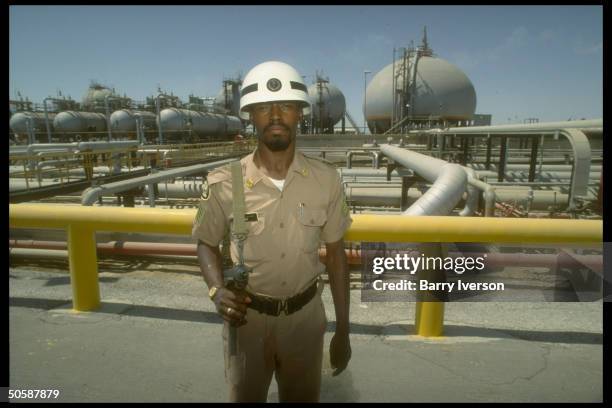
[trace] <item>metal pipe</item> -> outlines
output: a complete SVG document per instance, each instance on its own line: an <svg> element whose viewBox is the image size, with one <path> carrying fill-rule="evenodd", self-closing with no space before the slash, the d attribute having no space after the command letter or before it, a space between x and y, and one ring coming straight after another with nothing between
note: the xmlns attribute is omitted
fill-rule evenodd
<svg viewBox="0 0 612 408"><path fill-rule="evenodd" d="M472 169L465 167L464 168L468 176L468 182L469 186L473 186L483 192L483 196L485 203L485 217L494 216L494 210L495 206L496 198L495 188L489 184L482 181L478 179L476 172ZM473 203L476 205L478 203Z"/></svg>
<svg viewBox="0 0 612 408"><path fill-rule="evenodd" d="M160 99L172 99L172 97L166 94L159 92L156 98L157 122L158 121L157 125L158 129L158 142L159 144L163 144L163 140L162 123L160 113Z"/></svg>
<svg viewBox="0 0 612 408"><path fill-rule="evenodd" d="M504 180L505 170L507 158L507 136L501 136L501 143L499 163L498 172L498 182L503 182Z"/></svg>
<svg viewBox="0 0 612 408"><path fill-rule="evenodd" d="M104 98L105 109L107 125L108 138L108 142L111 142L112 138L111 128L110 115L108 103L109 98L115 100L119 99L115 97L107 94Z"/></svg>
<svg viewBox="0 0 612 408"><path fill-rule="evenodd" d="M591 160L591 151L589 141L585 134L580 128L602 127L603 123L602 119L592 121L555 122L551 123L499 126L468 127L460 128L454 128L443 131L439 129L424 131L425 134L430 133L444 134L449 133L475 134L482 133L495 133L506 136L521 137L530 137L534 134L538 134L558 137L558 135L562 135L567 138L572 147L574 155L574 166L570 188L570 193L568 201L568 206L571 210L575 208L575 197L586 195L587 191L588 177Z"/></svg>
<svg viewBox="0 0 612 408"><path fill-rule="evenodd" d="M77 148L78 143L58 143L46 144L42 143L40 144L31 144L27 146L25 153L28 156L32 156L36 152L52 150L58 150L65 149L66 151L70 150L71 151Z"/></svg>
<svg viewBox="0 0 612 408"><path fill-rule="evenodd" d="M104 141L88 142L80 142L76 143L77 151L86 151L101 150L119 148L124 148L135 147L138 145L138 141L131 140L127 141L120 141L108 142Z"/></svg>
<svg viewBox="0 0 612 408"><path fill-rule="evenodd" d="M358 168L338 168L337 170L342 177L375 177L386 178L388 172L384 169ZM544 168L544 172L549 174L562 176L571 175L571 171L572 165L568 166L552 166ZM474 169L479 176L494 177L498 175L495 167L493 170L484 170L480 169L480 166L468 166L466 167ZM522 170L528 170L524 166L518 165L515 169L511 164L510 168L506 170L506 175L523 174ZM391 173L391 177L400 177L410 175L410 170L394 169ZM601 166L591 166L591 178L598 178L601 170ZM524 173L526 178L528 177L528 173Z"/></svg>
<svg viewBox="0 0 612 408"><path fill-rule="evenodd" d="M388 188L375 188L347 187L346 192L346 199L352 204L362 206L380 206L393 207L397 208L401 202L401 189L396 187ZM525 206L529 199L529 189L514 190L508 189L497 189L491 188L484 191L485 209L485 217L493 216L493 212L497 201L506 202L513 202ZM561 205L567 201L568 195L557 191L541 190L533 190L532 210L546 211L552 207L561 209ZM408 189L408 204L413 203L417 200L422 197L422 193L415 189ZM592 201L597 200L595 196L589 197ZM191 196L195 199L195 193Z"/></svg>
<svg viewBox="0 0 612 408"><path fill-rule="evenodd" d="M395 161L408 168L412 169L427 180L433 183L429 190L416 202L411 205L403 214L408 215L447 215L459 201L467 185L467 174L461 166L397 147L388 145L381 145L381 152Z"/></svg>
<svg viewBox="0 0 612 408"><path fill-rule="evenodd" d="M364 134L368 133L366 129L367 125L367 115L366 113L367 109L366 105L367 91L366 93L367 87L367 74L371 73L372 72L368 70L364 70L364 107L363 111L364 117Z"/></svg>
<svg viewBox="0 0 612 408"><path fill-rule="evenodd" d="M557 165L547 164L549 165L544 165L542 171L549 171L571 172L574 165ZM506 171L518 171L516 170L526 171L530 169L530 166L525 164L511 164L506 166ZM602 167L601 165L590 165L590 172L601 171ZM484 166L476 165L472 165L468 164L468 167L470 167L477 171L484 170ZM492 163L490 171L497 171L498 167Z"/></svg>
<svg viewBox="0 0 612 408"><path fill-rule="evenodd" d="M468 180L467 192L467 196L465 206L459 213L460 216L470 216L474 213L477 208L478 204L478 189L469 179L476 180L476 174L474 170L468 168L464 168L464 170L467 174Z"/></svg>
<svg viewBox="0 0 612 408"><path fill-rule="evenodd" d="M603 129L603 119L591 119L587 120L566 121L550 122L544 122L532 124L499 125L483 126L454 127L443 130L447 133L464 134L489 133L525 131L529 132L533 131L563 129ZM417 131L421 133L439 133L440 129L433 129L435 130Z"/></svg>
<svg viewBox="0 0 612 408"><path fill-rule="evenodd" d="M352 157L354 152L352 151L350 151L346 153L346 167L349 169L353 168L352 167Z"/></svg>
<svg viewBox="0 0 612 408"><path fill-rule="evenodd" d="M50 100L54 98L51 98L48 97L43 99L43 104L45 116L45 121L48 138L48 143L51 143L52 141L51 137L51 133L49 121L47 105L47 100Z"/></svg>
<svg viewBox="0 0 612 408"><path fill-rule="evenodd" d="M355 168L349 169L347 168L338 168L337 170L341 177L387 177L387 170L385 169ZM391 173L392 177L399 177L412 175L410 170L395 168Z"/></svg>
<svg viewBox="0 0 612 408"><path fill-rule="evenodd" d="M545 182L553 180L565 180L567 187L570 187L570 183L572 175L571 172L556 171L548 172L544 171L538 178L539 181ZM523 171L511 171L505 173L505 182L501 183L522 182L528 182L528 173ZM477 171L478 177L486 179L497 179L497 172L485 171ZM591 172L588 177L589 181L588 185L593 180L598 179L601 173L599 172ZM500 183L496 181L492 181L492 183Z"/></svg>
<svg viewBox="0 0 612 408"><path fill-rule="evenodd" d="M147 184L148 188L149 206L152 208L156 207L155 206L155 197L154 184Z"/></svg>
<svg viewBox="0 0 612 408"><path fill-rule="evenodd" d="M36 166L38 170L40 170L44 167L50 167L60 165L72 164L76 164L81 163L81 159L69 159L67 160L51 160L39 162Z"/></svg>
<svg viewBox="0 0 612 408"><path fill-rule="evenodd" d="M30 116L28 116L26 122L26 127L28 135L29 142L27 143L30 145L35 143L34 127L33 122L33 118Z"/></svg>
<svg viewBox="0 0 612 408"><path fill-rule="evenodd" d="M202 184L174 183L170 184L160 184L158 187L160 196L165 196L168 198L195 199L200 197L202 193ZM150 187L148 184L145 188L147 194L151 194L149 193Z"/></svg>
<svg viewBox="0 0 612 408"><path fill-rule="evenodd" d="M374 183L351 183L345 183L345 192L347 200L361 205L368 204L368 205L391 206L397 207L400 199L401 185L394 183L381 185ZM176 182L166 185L160 182L159 189L160 196L176 199L190 199L199 198L202 192L202 184ZM557 194L557 205L567 199L567 195L557 191L543 190L535 190L534 195L534 209L540 209L544 210L555 202L553 195ZM530 189L510 189L514 186L506 185L500 186L500 200L505 201L524 201ZM486 202L487 194L491 194L490 200L494 200L496 196L494 187L481 182L483 187L473 186L484 192ZM424 194L414 188L408 190L408 198L410 202L414 202ZM142 196L145 198L149 196L149 185L145 185L145 189ZM102 195L109 198L114 194L109 192ZM472 184L469 178L467 183ZM488 208L492 208L493 202Z"/></svg>
<svg viewBox="0 0 612 408"><path fill-rule="evenodd" d="M373 168L375 169L379 169L380 167L380 152L375 151L371 151L369 152L373 157Z"/></svg>
<svg viewBox="0 0 612 408"><path fill-rule="evenodd" d="M571 165L573 162L573 158L565 156L561 156L556 153L549 152L551 153L551 155L543 158L542 164L543 166L562 165ZM507 161L509 167L513 165L528 164L531 160L526 157L518 157L510 156ZM486 162L484 157L476 156L472 156L472 161L467 166L483 166ZM603 159L601 152L597 158L594 153L593 161L601 162ZM422 153L428 153L427 151L421 150ZM450 151L447 153L455 153L457 152ZM494 164L491 164L491 166L498 167ZM515 153L520 155L520 152ZM539 165L539 158L538 160L538 167ZM484 170L486 167L482 167Z"/></svg>
<svg viewBox="0 0 612 408"><path fill-rule="evenodd" d="M132 115L134 115L136 123L136 128L138 144L141 146L145 144L144 142L143 127L143 119L140 113L135 113Z"/></svg>
<svg viewBox="0 0 612 408"><path fill-rule="evenodd" d="M487 254L487 267L504 267L508 266L535 267L546 267L553 268L557 266L570 266L574 264L567 257L556 254L516 253L485 252L449 252L447 256L454 258L458 257L477 258ZM112 255L158 255L197 256L196 244L147 242L111 241L104 243L97 243L96 247L99 254ZM57 251L65 251L68 243L60 241L9 239L9 249L31 249ZM603 272L603 257L599 255L574 255L574 259L593 271L599 273ZM349 265L362 265L362 249L344 249ZM326 247L319 248L319 258L324 264L326 259Z"/></svg>
<svg viewBox="0 0 612 408"><path fill-rule="evenodd" d="M532 142L530 158L529 173L529 181L531 182L535 181L536 171L536 164L538 148L538 139L536 136L532 136Z"/></svg>
<svg viewBox="0 0 612 408"><path fill-rule="evenodd" d="M542 174L542 168L544 160L544 136L543 133L540 137L539 145L540 153L538 168L537 172L538 176ZM558 134L555 134L555 138L558 138Z"/></svg>
<svg viewBox="0 0 612 408"><path fill-rule="evenodd" d="M158 144L162 144L163 139L162 132L162 127L160 113L160 103L159 101L161 94L158 94L156 98L156 104L157 122L158 132Z"/></svg>
<svg viewBox="0 0 612 408"><path fill-rule="evenodd" d="M153 184L168 179L187 176L193 174L203 173L209 170L229 163L237 159L226 159L210 163L201 164L180 168L163 171L145 176L89 188L83 192L81 201L83 206L91 206L97 201L99 196L105 193L115 193L139 187L148 184Z"/></svg>
<svg viewBox="0 0 612 408"><path fill-rule="evenodd" d="M485 209L485 217L492 217L494 216L494 212L496 200L496 196L495 189L491 188L484 191Z"/></svg>

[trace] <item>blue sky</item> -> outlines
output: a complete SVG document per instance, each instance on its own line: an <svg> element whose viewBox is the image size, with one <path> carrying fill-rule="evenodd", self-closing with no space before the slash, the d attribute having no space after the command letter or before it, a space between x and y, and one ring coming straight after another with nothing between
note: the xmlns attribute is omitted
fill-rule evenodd
<svg viewBox="0 0 612 408"><path fill-rule="evenodd" d="M59 91L80 102L93 78L138 101L153 95L158 85L186 101L188 95L215 96L220 91L222 80L240 73L245 74L255 65L266 60L281 60L294 66L311 84L316 70L322 71L345 95L348 110L361 126L363 119L364 70L372 71L367 80L392 61L393 47L408 46L411 40L420 44L423 26L427 26L429 44L435 54L460 68L472 80L477 96L477 113L492 113L494 124L517 123L530 116L545 121L602 117L603 91L603 9L599 6L214 6L10 6L9 98L14 98L17 91L37 103Z"/></svg>

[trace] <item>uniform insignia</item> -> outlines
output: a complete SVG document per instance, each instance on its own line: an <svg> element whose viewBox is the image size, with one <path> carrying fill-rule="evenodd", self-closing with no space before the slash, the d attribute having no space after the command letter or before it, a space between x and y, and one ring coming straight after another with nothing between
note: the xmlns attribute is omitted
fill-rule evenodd
<svg viewBox="0 0 612 408"><path fill-rule="evenodd" d="M246 187L249 188L249 189L253 187L253 183L252 179L247 179L246 182Z"/></svg>
<svg viewBox="0 0 612 408"><path fill-rule="evenodd" d="M210 196L210 190L209 185L207 180L204 180L202 187L202 192L201 199L204 200L208 200L208 199Z"/></svg>
<svg viewBox="0 0 612 408"><path fill-rule="evenodd" d="M246 213L245 216L245 221L248 222L253 222L258 221L258 217L257 213Z"/></svg>
<svg viewBox="0 0 612 408"><path fill-rule="evenodd" d="M273 91L271 92L276 92L280 90L282 86L282 84L280 80L276 78L272 78L268 80L266 85L268 90Z"/></svg>
<svg viewBox="0 0 612 408"><path fill-rule="evenodd" d="M308 176L308 172L309 173L307 168L303 168L301 171L302 175L304 176Z"/></svg>

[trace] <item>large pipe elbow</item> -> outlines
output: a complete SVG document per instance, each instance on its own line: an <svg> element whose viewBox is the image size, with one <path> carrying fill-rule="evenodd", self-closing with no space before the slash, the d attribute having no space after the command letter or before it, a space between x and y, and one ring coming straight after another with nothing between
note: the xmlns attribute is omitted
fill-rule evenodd
<svg viewBox="0 0 612 408"><path fill-rule="evenodd" d="M404 215L448 215L461 199L467 185L467 175L461 166L456 164L448 163L442 167L436 180L423 196L402 213Z"/></svg>
<svg viewBox="0 0 612 408"><path fill-rule="evenodd" d="M82 195L81 196L81 205L86 206L92 206L98 199L102 194L103 189L101 187L97 186L98 187L90 187L83 191Z"/></svg>
<svg viewBox="0 0 612 408"><path fill-rule="evenodd" d="M372 164L374 169L379 169L380 167L380 152L376 151L370 151L370 155L371 154L373 158L373 162Z"/></svg>
<svg viewBox="0 0 612 408"><path fill-rule="evenodd" d="M353 151L348 151L346 155L346 167L349 169L353 168L352 167L352 157L354 153Z"/></svg>
<svg viewBox="0 0 612 408"><path fill-rule="evenodd" d="M401 214L405 215L448 215L460 200L466 189L468 177L462 166L397 147L384 144L381 148L381 153L399 163L405 167L410 168L433 184L423 196Z"/></svg>

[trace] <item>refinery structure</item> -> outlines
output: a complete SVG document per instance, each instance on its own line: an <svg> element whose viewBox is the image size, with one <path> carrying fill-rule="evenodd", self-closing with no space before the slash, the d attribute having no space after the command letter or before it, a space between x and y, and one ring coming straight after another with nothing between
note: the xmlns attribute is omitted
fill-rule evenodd
<svg viewBox="0 0 612 408"><path fill-rule="evenodd" d="M347 112L345 97L332 78L318 71L308 89L311 100L311 112L298 127L297 148L307 155L319 157L333 163L341 177L348 206L353 215L439 216L483 219L554 219L556 231L579 234L580 228L563 226L578 220L602 221L603 120L595 119L545 123L532 118L522 124L491 126L491 116L477 111L478 84L473 84L461 69L435 54L424 33L419 45L393 50L393 61L373 75L365 92L363 109L367 131ZM126 207L182 213L192 221L209 171L251 153L257 142L250 123L238 117L241 78L222 79L219 93L212 96L190 96L187 102L160 88L144 101L137 101L102 84L92 83L80 102L60 94L37 103L19 97L10 101L9 146L9 197L11 204L10 256L43 259L56 249L70 249L76 233L38 228L60 228L57 223L37 222L35 210L26 223L16 212L18 208L73 209L88 207L102 211L109 208ZM97 224L95 243L99 256L188 256L195 267L196 248L185 227L169 226L136 231L109 221L113 228ZM534 242L543 231L525 228L523 242ZM157 234L135 243L129 232L148 232ZM358 258L351 267L355 276L361 272ZM359 247L358 243L347 241L347 252Z"/></svg>

